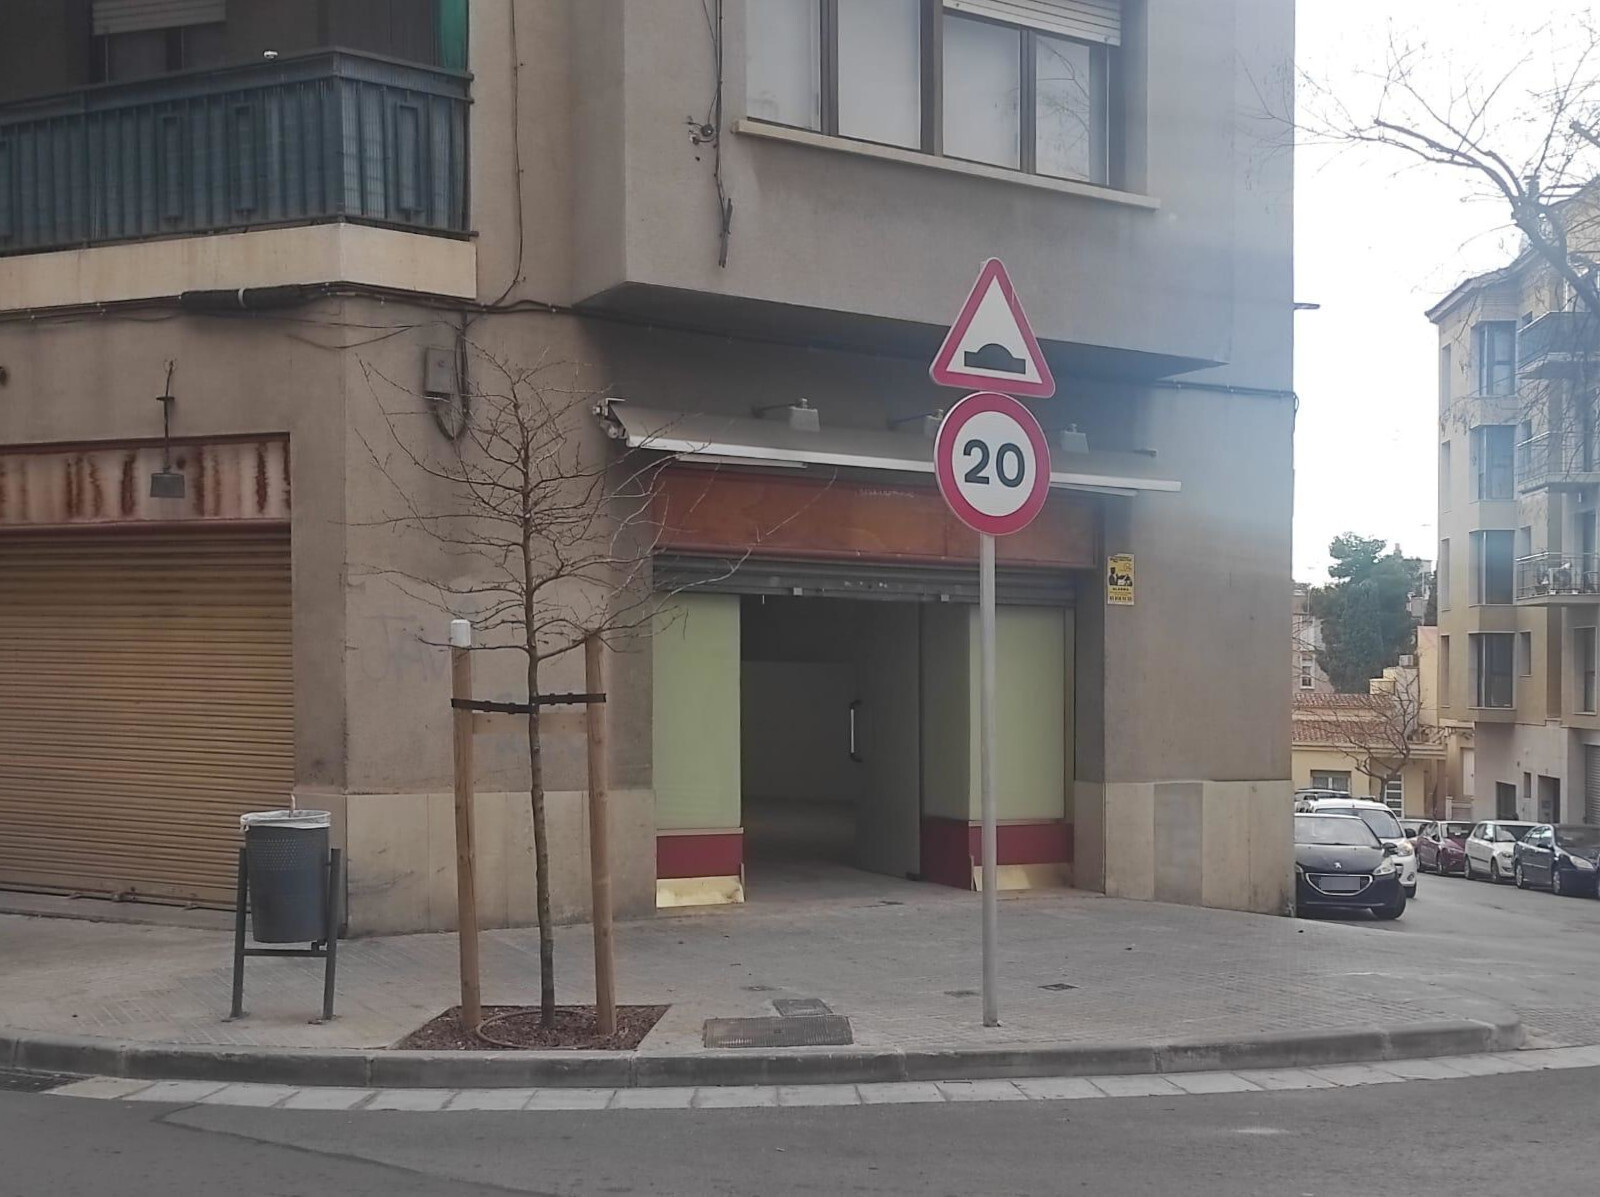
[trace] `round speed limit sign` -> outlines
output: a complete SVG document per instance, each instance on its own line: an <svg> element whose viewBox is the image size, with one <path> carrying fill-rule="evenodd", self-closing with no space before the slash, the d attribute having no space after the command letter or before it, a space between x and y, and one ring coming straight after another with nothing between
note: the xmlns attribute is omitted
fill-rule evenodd
<svg viewBox="0 0 1600 1197"><path fill-rule="evenodd" d="M966 396L949 411L939 426L933 458L940 492L956 516L977 532L1000 537L1018 532L1032 522L1043 506L1049 490L1050 464L1047 440L1035 417L1016 399L994 392L980 392Z"/></svg>

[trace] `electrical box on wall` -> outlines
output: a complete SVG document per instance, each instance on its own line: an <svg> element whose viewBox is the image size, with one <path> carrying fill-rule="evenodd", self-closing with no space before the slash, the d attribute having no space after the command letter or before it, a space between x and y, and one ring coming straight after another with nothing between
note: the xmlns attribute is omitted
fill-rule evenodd
<svg viewBox="0 0 1600 1197"><path fill-rule="evenodd" d="M458 391L455 350L431 348L424 351L424 372L423 393L433 396L454 396Z"/></svg>

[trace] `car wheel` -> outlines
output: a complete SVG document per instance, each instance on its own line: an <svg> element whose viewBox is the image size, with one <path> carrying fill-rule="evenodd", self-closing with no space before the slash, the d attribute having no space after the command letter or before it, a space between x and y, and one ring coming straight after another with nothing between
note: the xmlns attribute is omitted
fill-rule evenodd
<svg viewBox="0 0 1600 1197"><path fill-rule="evenodd" d="M1517 889L1528 889L1523 868L1521 862L1516 862L1514 866L1514 882Z"/></svg>
<svg viewBox="0 0 1600 1197"><path fill-rule="evenodd" d="M1373 909L1373 914L1378 920L1391 921L1397 919L1403 914L1407 904L1407 898L1402 890L1391 904Z"/></svg>
<svg viewBox="0 0 1600 1197"><path fill-rule="evenodd" d="M1471 881L1476 879L1470 854L1464 858L1462 869L1462 875L1466 880Z"/></svg>
<svg viewBox="0 0 1600 1197"><path fill-rule="evenodd" d="M1563 875L1561 868L1552 866L1551 875L1551 891L1553 895L1560 897L1568 896L1568 892L1562 879Z"/></svg>
<svg viewBox="0 0 1600 1197"><path fill-rule="evenodd" d="M1497 858L1491 858L1491 862L1489 872L1489 880L1491 884L1499 884L1502 880L1499 870Z"/></svg>

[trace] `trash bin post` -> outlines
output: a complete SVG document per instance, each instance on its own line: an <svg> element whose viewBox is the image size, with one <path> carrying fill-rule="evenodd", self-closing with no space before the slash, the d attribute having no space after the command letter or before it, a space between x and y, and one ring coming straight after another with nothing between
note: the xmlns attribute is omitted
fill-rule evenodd
<svg viewBox="0 0 1600 1197"><path fill-rule="evenodd" d="M330 1021L334 1016L334 1003L338 938L341 920L340 915L342 891L342 850L333 847L329 855L325 909L325 934L324 945L326 954L322 1022Z"/></svg>
<svg viewBox="0 0 1600 1197"><path fill-rule="evenodd" d="M238 852L234 954L230 1020L243 1017L242 1009L246 934L248 868L246 851L242 846Z"/></svg>

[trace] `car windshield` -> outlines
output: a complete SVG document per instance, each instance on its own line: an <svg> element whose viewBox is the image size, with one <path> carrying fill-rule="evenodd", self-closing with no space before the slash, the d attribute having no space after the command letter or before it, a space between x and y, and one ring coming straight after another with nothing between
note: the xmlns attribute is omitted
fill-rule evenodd
<svg viewBox="0 0 1600 1197"><path fill-rule="evenodd" d="M1300 815L1295 818L1295 843L1313 845L1378 847L1378 841L1363 820L1341 815Z"/></svg>
<svg viewBox="0 0 1600 1197"><path fill-rule="evenodd" d="M1441 825L1441 833L1446 838L1465 838L1470 834L1473 824L1462 822L1450 822Z"/></svg>
<svg viewBox="0 0 1600 1197"><path fill-rule="evenodd" d="M1395 816L1387 810L1358 808L1352 811L1380 838L1398 838L1404 835L1399 823Z"/></svg>
<svg viewBox="0 0 1600 1197"><path fill-rule="evenodd" d="M1583 826L1585 827L1561 828L1556 831L1555 838L1557 845L1569 851L1592 852L1600 847L1600 826Z"/></svg>
<svg viewBox="0 0 1600 1197"><path fill-rule="evenodd" d="M1506 843L1514 843L1522 840L1533 825L1527 824L1496 824L1493 829L1495 842Z"/></svg>

